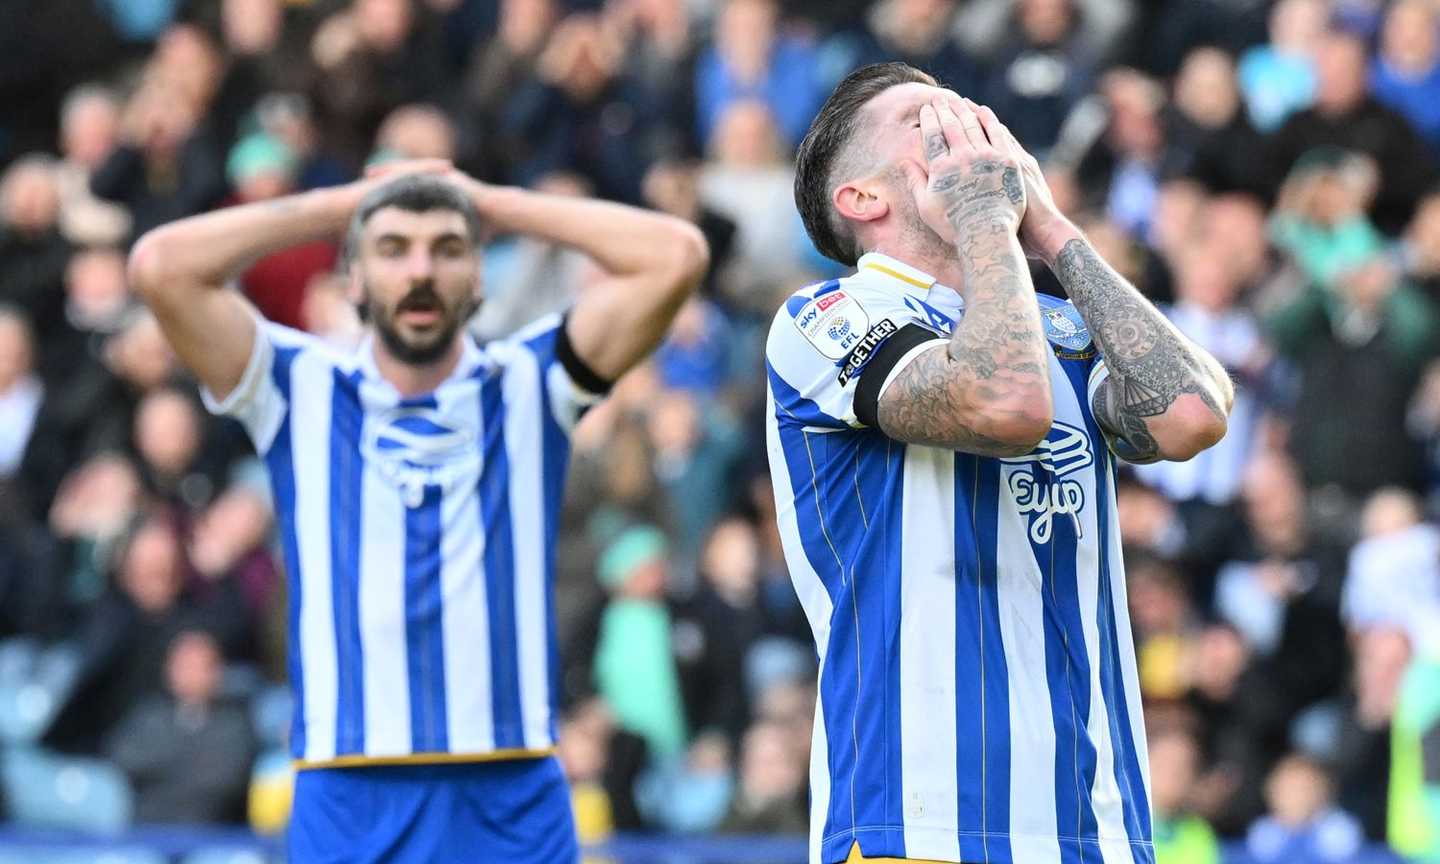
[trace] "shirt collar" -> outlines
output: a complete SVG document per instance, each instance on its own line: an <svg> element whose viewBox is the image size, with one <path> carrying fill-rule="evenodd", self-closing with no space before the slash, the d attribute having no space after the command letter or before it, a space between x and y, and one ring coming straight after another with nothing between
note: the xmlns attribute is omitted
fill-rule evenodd
<svg viewBox="0 0 1440 864"><path fill-rule="evenodd" d="M858 258L857 267L860 271L871 271L882 275L900 285L905 292L924 300L936 282L936 278L905 263L879 252L869 252Z"/></svg>
<svg viewBox="0 0 1440 864"><path fill-rule="evenodd" d="M463 332L462 355L454 370L437 386L436 390L455 381L469 377L486 362L485 355L468 332ZM372 330L364 338L356 350L357 369L366 381L377 383L393 389L392 385L382 376L375 359L375 337Z"/></svg>

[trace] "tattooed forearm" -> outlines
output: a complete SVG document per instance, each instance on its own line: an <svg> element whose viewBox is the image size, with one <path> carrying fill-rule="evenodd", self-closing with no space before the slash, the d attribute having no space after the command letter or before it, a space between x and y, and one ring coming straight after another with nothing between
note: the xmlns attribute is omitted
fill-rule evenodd
<svg viewBox="0 0 1440 864"><path fill-rule="evenodd" d="M923 353L904 368L883 395L877 412L882 430L896 439L997 457L1028 453L1049 428L1052 408L1046 344L1029 271L1012 224L997 212L1009 194L1003 178L1013 167L981 162L971 174L933 178L931 188L945 190L948 199L946 213L957 238L957 253L962 267L965 316L955 325L949 345Z"/></svg>
<svg viewBox="0 0 1440 864"><path fill-rule="evenodd" d="M1087 325L1104 358L1111 377L1098 389L1092 406L1098 423L1121 440L1116 447L1117 454L1131 462L1155 461L1165 457L1165 448L1155 425L1183 395L1193 394L1210 410L1222 435L1232 393L1228 377L1209 354L1179 333L1150 302L1105 263L1084 239L1071 239L1061 250L1052 268Z"/></svg>

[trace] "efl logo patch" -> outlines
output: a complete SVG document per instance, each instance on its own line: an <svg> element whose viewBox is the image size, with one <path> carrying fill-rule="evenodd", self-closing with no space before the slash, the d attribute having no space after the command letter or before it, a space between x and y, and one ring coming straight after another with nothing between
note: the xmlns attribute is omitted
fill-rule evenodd
<svg viewBox="0 0 1440 864"><path fill-rule="evenodd" d="M870 327L868 315L858 302L843 290L836 290L807 303L795 317L795 324L805 338L826 358L837 361L845 357L857 344Z"/></svg>
<svg viewBox="0 0 1440 864"><path fill-rule="evenodd" d="M838 382L842 387L867 364L881 344L900 329L891 319L883 319L867 332L849 356L838 375Z"/></svg>

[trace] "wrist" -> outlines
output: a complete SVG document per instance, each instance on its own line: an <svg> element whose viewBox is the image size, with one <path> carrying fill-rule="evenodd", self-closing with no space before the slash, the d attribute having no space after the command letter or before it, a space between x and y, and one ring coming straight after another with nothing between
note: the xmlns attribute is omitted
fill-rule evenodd
<svg viewBox="0 0 1440 864"><path fill-rule="evenodd" d="M1042 259L1048 267L1053 268L1061 252L1067 244L1073 240L1084 240L1083 234L1070 220L1060 215L1053 215L1040 222L1027 231L1027 245L1032 246L1032 251Z"/></svg>

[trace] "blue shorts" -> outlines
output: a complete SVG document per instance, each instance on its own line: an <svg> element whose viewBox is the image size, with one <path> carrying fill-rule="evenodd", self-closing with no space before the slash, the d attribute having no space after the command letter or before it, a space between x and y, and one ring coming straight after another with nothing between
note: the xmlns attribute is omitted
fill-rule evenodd
<svg viewBox="0 0 1440 864"><path fill-rule="evenodd" d="M293 864L392 862L488 864L570 864L580 859L568 787L557 759L549 758L450 764L305 769L297 773L293 811L288 836L288 860Z"/></svg>

